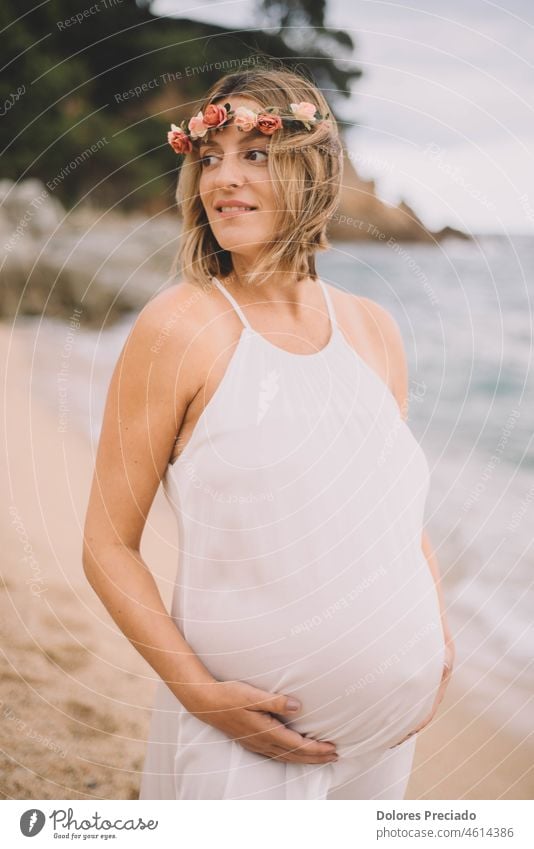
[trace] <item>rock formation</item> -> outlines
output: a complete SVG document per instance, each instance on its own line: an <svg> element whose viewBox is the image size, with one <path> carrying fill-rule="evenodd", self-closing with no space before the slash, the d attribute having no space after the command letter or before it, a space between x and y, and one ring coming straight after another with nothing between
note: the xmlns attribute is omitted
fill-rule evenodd
<svg viewBox="0 0 534 849"><path fill-rule="evenodd" d="M0 180L0 260L1 264L0 317L7 318L23 315L40 315L59 318L68 317L74 308L81 309L85 326L110 324L121 312L140 309L151 297L168 284L171 265L178 248L180 218L167 214L143 215L125 215L118 212L81 207L66 212L53 193L38 180L30 179L17 184L10 180ZM431 233L404 201L396 207L385 204L376 197L374 181L361 180L347 158L345 166L341 203L329 226L330 240L410 240L431 242L452 235L468 238L450 227L438 233Z"/></svg>

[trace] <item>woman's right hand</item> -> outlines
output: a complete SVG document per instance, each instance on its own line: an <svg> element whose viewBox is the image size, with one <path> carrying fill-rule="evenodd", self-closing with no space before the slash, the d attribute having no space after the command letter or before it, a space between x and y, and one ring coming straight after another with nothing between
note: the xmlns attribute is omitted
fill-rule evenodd
<svg viewBox="0 0 534 849"><path fill-rule="evenodd" d="M215 681L211 683L204 683L194 688L195 694L180 698L184 707L197 718L217 728L248 750L281 761L305 764L326 763L337 760L335 743L310 739L287 727L272 714L291 718L297 716L301 707L298 700L279 694L274 694L240 681ZM292 701L298 704L298 710L290 710Z"/></svg>

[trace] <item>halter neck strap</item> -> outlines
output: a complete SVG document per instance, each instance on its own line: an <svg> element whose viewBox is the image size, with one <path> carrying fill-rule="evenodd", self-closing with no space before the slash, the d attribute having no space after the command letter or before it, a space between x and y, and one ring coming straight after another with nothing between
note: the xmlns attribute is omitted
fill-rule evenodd
<svg viewBox="0 0 534 849"><path fill-rule="evenodd" d="M222 293L232 305L244 325L248 328L253 331L253 329L236 300L220 281L214 275L211 279L217 286ZM332 302L326 286L322 279L317 278L321 288L326 305L331 325L332 332L335 332L336 326L336 320Z"/></svg>
<svg viewBox="0 0 534 849"><path fill-rule="evenodd" d="M334 332L336 327L336 319L331 298L326 285L321 278L317 278L321 287L326 304L328 313L330 319L332 332Z"/></svg>
<svg viewBox="0 0 534 849"><path fill-rule="evenodd" d="M245 326L251 330L253 329L244 314L241 308L235 299L218 279L217 277L213 276L212 280L217 286L222 293L229 301L233 306L238 315Z"/></svg>

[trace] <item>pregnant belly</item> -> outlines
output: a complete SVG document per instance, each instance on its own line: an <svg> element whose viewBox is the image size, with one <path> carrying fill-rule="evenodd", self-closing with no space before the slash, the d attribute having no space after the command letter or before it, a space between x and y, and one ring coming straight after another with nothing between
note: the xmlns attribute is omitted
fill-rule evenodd
<svg viewBox="0 0 534 849"><path fill-rule="evenodd" d="M264 588L245 599L242 593L222 591L215 596L209 593L189 597L190 604L182 626L187 640L211 673L219 680L242 680L269 692L297 696L303 706L298 718L284 721L297 731L315 739L331 740L351 754L392 746L429 714L438 689L443 668L444 646L437 595L427 562L420 559L410 573L378 571L376 580L359 582L347 574L341 595L338 581L318 593L291 603L287 596L277 599Z"/></svg>

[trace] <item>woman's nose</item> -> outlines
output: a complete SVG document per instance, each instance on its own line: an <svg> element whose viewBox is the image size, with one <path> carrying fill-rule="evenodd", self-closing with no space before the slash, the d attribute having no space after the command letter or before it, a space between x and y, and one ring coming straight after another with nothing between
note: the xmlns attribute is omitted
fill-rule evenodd
<svg viewBox="0 0 534 849"><path fill-rule="evenodd" d="M243 182L243 174L238 153L230 152L222 155L218 166L215 173L215 178L219 186L224 187L230 184L239 185Z"/></svg>

